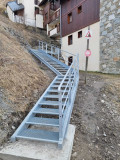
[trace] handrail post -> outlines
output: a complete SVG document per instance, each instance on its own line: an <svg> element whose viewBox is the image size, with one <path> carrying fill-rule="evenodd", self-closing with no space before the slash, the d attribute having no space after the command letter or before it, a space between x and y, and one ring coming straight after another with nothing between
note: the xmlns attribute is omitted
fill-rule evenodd
<svg viewBox="0 0 120 160"><path fill-rule="evenodd" d="M58 61L60 58L60 52L59 48L57 48L58 52Z"/></svg>
<svg viewBox="0 0 120 160"><path fill-rule="evenodd" d="M47 48L48 46L46 42L46 44L46 54L47 52Z"/></svg>
<svg viewBox="0 0 120 160"><path fill-rule="evenodd" d="M77 75L79 79L79 54L77 54Z"/></svg>
<svg viewBox="0 0 120 160"><path fill-rule="evenodd" d="M59 145L58 143L59 148L62 148L63 136L63 130L62 117L62 92L60 88L59 93Z"/></svg>
<svg viewBox="0 0 120 160"><path fill-rule="evenodd" d="M71 72L70 74L71 70L69 73L69 103L71 103Z"/></svg>
<svg viewBox="0 0 120 160"><path fill-rule="evenodd" d="M42 51L43 49L43 41L42 43Z"/></svg>
<svg viewBox="0 0 120 160"><path fill-rule="evenodd" d="M53 46L51 46L51 55L53 55Z"/></svg>
<svg viewBox="0 0 120 160"><path fill-rule="evenodd" d="M40 40L39 42L39 50L40 48Z"/></svg>

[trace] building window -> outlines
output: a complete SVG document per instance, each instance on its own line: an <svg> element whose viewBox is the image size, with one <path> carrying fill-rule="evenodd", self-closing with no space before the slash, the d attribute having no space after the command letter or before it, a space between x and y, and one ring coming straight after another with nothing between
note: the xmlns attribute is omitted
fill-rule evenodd
<svg viewBox="0 0 120 160"><path fill-rule="evenodd" d="M82 36L82 31L79 31L78 34L78 38L81 38Z"/></svg>
<svg viewBox="0 0 120 160"><path fill-rule="evenodd" d="M72 22L72 13L69 13L68 16L68 24Z"/></svg>
<svg viewBox="0 0 120 160"><path fill-rule="evenodd" d="M39 8L36 8L35 6L35 15L38 14L39 14Z"/></svg>
<svg viewBox="0 0 120 160"><path fill-rule="evenodd" d="M73 36L71 35L69 36L68 37L68 45L72 45L73 43Z"/></svg>
<svg viewBox="0 0 120 160"><path fill-rule="evenodd" d="M73 61L73 57L71 56L69 57L68 58L68 66L70 66L71 65Z"/></svg>
<svg viewBox="0 0 120 160"><path fill-rule="evenodd" d="M82 5L78 7L78 13L79 15L82 11Z"/></svg>
<svg viewBox="0 0 120 160"><path fill-rule="evenodd" d="M38 5L38 0L34 0L34 4L37 5Z"/></svg>

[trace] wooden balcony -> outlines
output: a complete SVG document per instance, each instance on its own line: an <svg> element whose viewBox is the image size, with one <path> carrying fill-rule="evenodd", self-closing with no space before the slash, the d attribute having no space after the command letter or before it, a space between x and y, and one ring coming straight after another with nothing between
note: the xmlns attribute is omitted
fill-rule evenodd
<svg viewBox="0 0 120 160"><path fill-rule="evenodd" d="M60 24L58 24L57 27L56 27L48 32L48 35L51 37L56 37L60 35Z"/></svg>
<svg viewBox="0 0 120 160"><path fill-rule="evenodd" d="M50 25L50 23L54 23L54 21L58 22L60 19L60 10L61 9L57 10L54 14L50 16L49 23Z"/></svg>

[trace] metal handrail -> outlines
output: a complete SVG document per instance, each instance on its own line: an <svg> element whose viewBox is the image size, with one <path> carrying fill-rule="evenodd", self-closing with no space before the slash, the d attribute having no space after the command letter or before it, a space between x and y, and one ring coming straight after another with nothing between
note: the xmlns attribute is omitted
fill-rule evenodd
<svg viewBox="0 0 120 160"><path fill-rule="evenodd" d="M43 43L41 44L47 46L45 47L46 49L45 48L47 54L48 49L47 51L48 46L49 47L51 47L51 54L55 54L53 55L57 54L58 56L58 61L60 59L60 55L62 55L64 57L65 56L66 57L70 57L65 55L66 54L70 54L68 55L76 57L76 55L67 51L61 50L59 47L52 44L48 43L44 41L39 40L39 46L40 48L40 43ZM54 49L57 50L57 53L53 52L53 48L52 47L56 48ZM44 48L42 45L42 50Z"/></svg>
<svg viewBox="0 0 120 160"><path fill-rule="evenodd" d="M45 42L47 41L38 40L38 42L42 42L55 47L61 49L59 47L54 45L50 43Z"/></svg>
<svg viewBox="0 0 120 160"><path fill-rule="evenodd" d="M67 72L64 76L63 79L58 88L59 98L59 126L60 124L59 131L59 139L60 139L64 137L66 132L66 129L68 126L70 114L66 119L68 122L66 122L64 121L67 115L68 115L66 107L70 109L71 110L73 109L68 106L72 103L71 96L72 93L71 93L74 89L75 88L77 87L76 82L76 80L78 84L79 76L79 55L76 55L76 56L73 62L69 68ZM62 91L63 84L65 83L66 79L68 79L66 86L64 89L64 91ZM64 97L66 93L66 89L68 92L67 97L65 98ZM63 103L63 99L65 99L65 100Z"/></svg>
<svg viewBox="0 0 120 160"><path fill-rule="evenodd" d="M58 88L59 93L60 91L62 86L65 80L68 75L68 74L71 69L73 65L73 62L70 67L64 77L61 83Z"/></svg>

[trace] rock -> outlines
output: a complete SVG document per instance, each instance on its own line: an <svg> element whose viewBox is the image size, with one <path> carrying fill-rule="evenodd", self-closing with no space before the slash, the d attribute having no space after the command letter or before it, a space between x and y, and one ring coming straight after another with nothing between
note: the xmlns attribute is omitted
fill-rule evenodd
<svg viewBox="0 0 120 160"><path fill-rule="evenodd" d="M14 126L12 126L12 129L15 130L17 128Z"/></svg>
<svg viewBox="0 0 120 160"><path fill-rule="evenodd" d="M104 95L103 93L103 97L106 97L105 93Z"/></svg>
<svg viewBox="0 0 120 160"><path fill-rule="evenodd" d="M77 156L77 152L74 152L72 155L72 157L76 157Z"/></svg>
<svg viewBox="0 0 120 160"><path fill-rule="evenodd" d="M104 133L103 135L106 137L107 136L105 132Z"/></svg>
<svg viewBox="0 0 120 160"><path fill-rule="evenodd" d="M103 103L106 101L102 100L100 101Z"/></svg>

